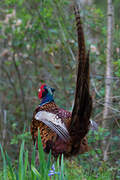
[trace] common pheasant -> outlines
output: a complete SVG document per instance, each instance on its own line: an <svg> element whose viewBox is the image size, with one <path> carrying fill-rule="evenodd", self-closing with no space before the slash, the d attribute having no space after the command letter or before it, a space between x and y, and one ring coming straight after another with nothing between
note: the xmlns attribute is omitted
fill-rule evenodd
<svg viewBox="0 0 120 180"><path fill-rule="evenodd" d="M40 129L40 133L44 151L48 154L51 150L53 157L57 157L62 154L67 157L88 151L88 145L86 135L88 133L90 124L90 117L92 109L92 99L89 92L89 52L86 54L84 35L83 31L82 24L79 13L78 8L75 8L75 12L77 28L78 40L78 67L76 87L75 98L74 104L72 113L70 112L58 107L55 103L53 95L55 90L44 83L40 88L38 94L39 99L41 99L41 102L34 112L31 127L31 132L33 140L37 147L38 135L38 128Z"/></svg>

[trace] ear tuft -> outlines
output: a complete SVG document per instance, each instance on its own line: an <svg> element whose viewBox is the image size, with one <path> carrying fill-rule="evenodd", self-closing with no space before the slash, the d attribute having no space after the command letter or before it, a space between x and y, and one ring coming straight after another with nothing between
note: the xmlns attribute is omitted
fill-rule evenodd
<svg viewBox="0 0 120 180"><path fill-rule="evenodd" d="M55 89L53 88L51 88L52 93L56 92L55 91Z"/></svg>

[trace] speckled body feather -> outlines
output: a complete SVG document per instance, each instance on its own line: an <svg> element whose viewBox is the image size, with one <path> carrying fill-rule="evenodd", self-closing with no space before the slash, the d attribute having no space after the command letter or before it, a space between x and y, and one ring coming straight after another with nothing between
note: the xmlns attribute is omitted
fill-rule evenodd
<svg viewBox="0 0 120 180"><path fill-rule="evenodd" d="M68 129L69 129L70 124L71 120L71 117L72 113L60 108L53 102L49 102L42 106L38 106L38 107L35 111L33 115L33 118L31 126L31 131L32 137L34 141L35 144L36 142L36 148L38 145L37 141L38 133L38 128L40 129L40 133L43 146L44 151L47 153L49 153L51 149L52 151L52 155L54 155L56 157L61 154L63 153L66 157L68 157L76 154L76 150L72 148L72 140L70 139L66 142L65 142L53 131L46 125L42 122L39 121L34 118L36 113L40 111L44 111L53 113L58 115L62 120L65 124ZM88 151L88 147L86 138L84 138L81 142L81 144L79 141L79 153L82 153Z"/></svg>
<svg viewBox="0 0 120 180"><path fill-rule="evenodd" d="M91 97L89 93L89 53L86 55L84 36L82 25L80 18L79 12L77 8L75 8L75 13L77 25L78 39L78 47L79 51L78 56L78 67L76 87L75 100L73 109L72 113L58 107L53 100L47 102L38 106L33 115L33 118L31 126L31 134L35 144L36 141L36 145L37 147L38 128L40 129L40 133L44 150L45 152L49 153L50 150L55 157L57 157L63 153L66 157L74 155L88 151L88 146L87 142L86 135L89 129L91 110L92 112L92 101ZM46 92L44 88L40 93L40 98L42 93L43 91L43 93L46 98ZM42 89L44 86L43 84ZM47 99L49 99L48 96Z"/></svg>

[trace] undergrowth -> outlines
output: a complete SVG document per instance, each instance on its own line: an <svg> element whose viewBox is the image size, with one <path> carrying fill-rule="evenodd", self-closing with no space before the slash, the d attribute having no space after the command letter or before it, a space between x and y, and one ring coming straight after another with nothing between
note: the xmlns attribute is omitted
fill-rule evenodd
<svg viewBox="0 0 120 180"><path fill-rule="evenodd" d="M42 147L42 146L40 134L38 132L38 145L39 163L35 164L36 153L35 146L33 149L31 160L29 160L28 156L28 150L25 150L25 142L23 141L20 148L19 158L18 161L17 166L15 166L7 153L8 152L3 152L3 149L1 145L0 146L3 163L3 167L0 172L0 180L50 180L48 179L55 180L95 180L93 179L102 180L108 180L117 179L112 172L112 168L105 162L99 160L96 156L97 156L93 150L83 155L81 155L75 159L72 158L68 160L63 160L63 155L60 162L59 157L56 163L51 157L51 152L47 157L47 161ZM95 156L94 160L98 163L94 163L91 159L90 161L91 156Z"/></svg>

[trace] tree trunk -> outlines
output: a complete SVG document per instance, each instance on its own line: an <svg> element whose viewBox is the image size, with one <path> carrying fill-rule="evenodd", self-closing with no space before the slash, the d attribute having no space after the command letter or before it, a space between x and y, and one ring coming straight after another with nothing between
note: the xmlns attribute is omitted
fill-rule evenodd
<svg viewBox="0 0 120 180"><path fill-rule="evenodd" d="M80 7L83 6L90 6L93 2L93 0L76 0L76 2Z"/></svg>
<svg viewBox="0 0 120 180"><path fill-rule="evenodd" d="M110 98L112 95L112 79L110 78L112 75L112 47L113 31L113 9L112 0L108 0L107 3L108 10L107 11L107 49L106 53L107 51L106 62L106 71L105 88L105 101L103 115L103 122L102 124L103 128L108 129L109 127L110 122L108 118L110 114L110 110L109 107L111 103L111 98ZM105 138L103 142L103 160L107 160L108 159L107 152L109 148L110 144L107 138Z"/></svg>

